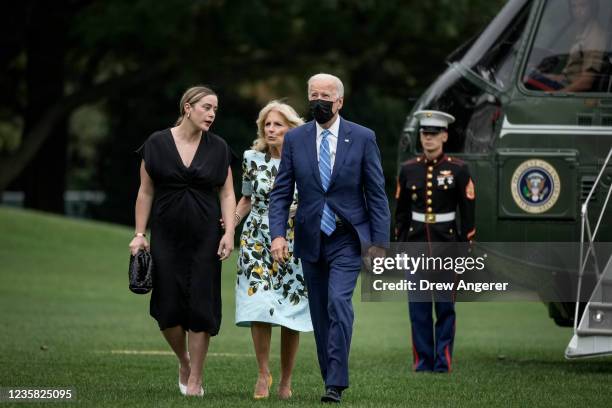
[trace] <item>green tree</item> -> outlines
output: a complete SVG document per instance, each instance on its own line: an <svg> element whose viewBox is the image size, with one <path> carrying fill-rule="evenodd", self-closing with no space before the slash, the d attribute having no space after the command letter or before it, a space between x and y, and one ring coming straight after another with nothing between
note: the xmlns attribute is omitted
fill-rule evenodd
<svg viewBox="0 0 612 408"><path fill-rule="evenodd" d="M133 2L72 0L49 2L31 0L12 5L11 18L2 28L4 46L0 58L6 71L0 82L9 91L0 95L0 138L12 143L0 143L0 191L6 188L32 160L39 173L25 193L33 197L38 187L41 200L54 195L53 206L27 199L31 207L59 210L56 199L62 195L65 183L72 186L77 172L80 187L87 182L83 175L90 174L89 186L106 190L108 200L97 216L130 224L137 179L137 159L130 154L152 131L172 125L178 111L177 103L182 91L191 84L207 83L220 94L220 111L213 130L225 137L239 156L255 137L254 122L259 108L272 98L284 98L306 116L306 79L315 72L327 71L342 77L347 89L344 116L373 128L377 133L389 189L393 187L395 174L395 147L404 119L415 97L444 69L444 57L484 27L501 6L502 0L440 0L433 2L389 0L323 1L224 1L138 0ZM97 111L96 116L106 118L105 134L97 138L97 157L74 158L85 149L70 149L70 143L95 142L90 138L67 138L67 117L84 104ZM34 59L32 37L39 38L38 56ZM68 162L68 177L50 170L64 168ZM1 135L21 128L21 137ZM30 72L38 72L38 81L33 83ZM86 166L91 170L74 172L77 166ZM33 22L42 19L43 30ZM38 185L44 180L46 191Z"/></svg>

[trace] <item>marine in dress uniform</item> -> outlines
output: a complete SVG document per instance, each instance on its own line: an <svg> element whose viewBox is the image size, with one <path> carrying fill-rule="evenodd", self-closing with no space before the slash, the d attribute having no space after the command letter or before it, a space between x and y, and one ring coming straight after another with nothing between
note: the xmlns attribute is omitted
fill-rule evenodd
<svg viewBox="0 0 612 408"><path fill-rule="evenodd" d="M454 122L454 117L446 113L438 111L420 111L415 114L420 122L420 136L424 154L403 164L399 175L396 196L396 239L401 242L415 242L428 243L431 252L433 243L456 242L471 242L475 235L475 197L474 184L467 166L464 162L443 153L443 143L448 139L448 124ZM452 368L452 356L455 327L455 316L454 297L446 297L438 291L427 298L408 302L412 329L414 371L450 372ZM434 327L432 316L432 302L435 306L436 322ZM457 223L459 217L459 229Z"/></svg>

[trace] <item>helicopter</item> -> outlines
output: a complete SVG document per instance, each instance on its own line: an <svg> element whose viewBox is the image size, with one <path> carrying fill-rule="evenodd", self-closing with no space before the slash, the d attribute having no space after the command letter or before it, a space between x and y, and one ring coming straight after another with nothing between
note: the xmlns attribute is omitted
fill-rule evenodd
<svg viewBox="0 0 612 408"><path fill-rule="evenodd" d="M444 152L467 162L476 185L476 227L478 242L551 242L580 243L580 260L576 259L570 294L565 293L560 302L541 298L547 304L549 315L559 326L574 326L574 335L566 352L566 358L612 354L612 293L606 289L612 285L612 257L610 252L598 254L599 264L593 274L585 273L597 242L612 242L612 222L608 206L612 187L612 2L596 0L509 0L484 30L448 56L448 66L417 100L405 121L398 147L398 164L421 154L418 121L414 115L418 110L433 109L451 113L457 120L449 129L449 138L444 147ZM529 267L519 255L501 254L498 258L509 262L498 262L507 274L528 273ZM558 274L558 290L567 290L567 275ZM576 301L569 301L569 296L576 296Z"/></svg>

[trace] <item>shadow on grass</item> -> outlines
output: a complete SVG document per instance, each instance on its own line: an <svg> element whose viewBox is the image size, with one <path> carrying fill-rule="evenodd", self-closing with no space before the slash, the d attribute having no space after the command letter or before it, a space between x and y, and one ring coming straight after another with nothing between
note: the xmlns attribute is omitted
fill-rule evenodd
<svg viewBox="0 0 612 408"><path fill-rule="evenodd" d="M608 376L612 374L612 360L605 360L601 358L597 358L597 360L574 360L570 361L562 359L550 361L538 358L534 359L508 358L499 359L498 357L496 366L501 367L516 367L522 370L535 371L545 370L551 373L558 372L562 372L566 374L582 375L586 375L590 376L599 374Z"/></svg>

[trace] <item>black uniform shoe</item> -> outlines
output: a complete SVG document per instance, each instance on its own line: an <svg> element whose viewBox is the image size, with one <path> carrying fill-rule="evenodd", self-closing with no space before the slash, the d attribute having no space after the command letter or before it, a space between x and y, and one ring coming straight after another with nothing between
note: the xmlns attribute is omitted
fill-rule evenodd
<svg viewBox="0 0 612 408"><path fill-rule="evenodd" d="M340 403L341 401L341 393L342 391L334 387L330 387L328 388L327 388L325 393L321 398L321 402L328 403Z"/></svg>

